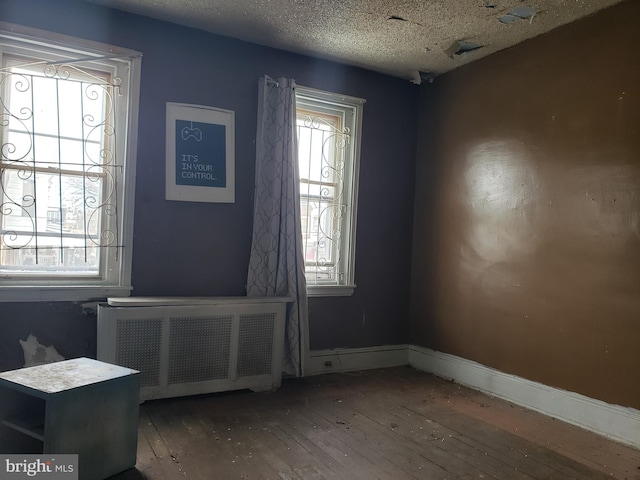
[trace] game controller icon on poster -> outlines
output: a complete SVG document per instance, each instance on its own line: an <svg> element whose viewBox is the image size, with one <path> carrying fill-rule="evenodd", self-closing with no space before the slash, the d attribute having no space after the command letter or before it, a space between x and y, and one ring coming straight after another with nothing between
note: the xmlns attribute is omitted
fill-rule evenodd
<svg viewBox="0 0 640 480"><path fill-rule="evenodd" d="M181 132L182 141L183 140L187 140L191 138L193 138L198 142L202 140L202 131L198 128L194 128L193 126L193 122L191 122L191 127L184 127Z"/></svg>

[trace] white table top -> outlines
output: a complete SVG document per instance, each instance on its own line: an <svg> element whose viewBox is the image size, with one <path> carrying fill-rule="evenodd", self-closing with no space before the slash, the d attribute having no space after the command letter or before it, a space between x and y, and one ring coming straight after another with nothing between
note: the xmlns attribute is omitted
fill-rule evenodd
<svg viewBox="0 0 640 480"><path fill-rule="evenodd" d="M0 373L0 380L5 380L47 393L55 393L114 379L125 376L139 373L138 371L123 367L87 358L78 358L63 361L19 369Z"/></svg>

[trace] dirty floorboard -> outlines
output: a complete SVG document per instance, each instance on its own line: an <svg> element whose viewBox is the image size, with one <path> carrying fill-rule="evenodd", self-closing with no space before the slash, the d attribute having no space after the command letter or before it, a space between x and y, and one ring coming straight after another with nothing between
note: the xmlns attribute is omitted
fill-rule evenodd
<svg viewBox="0 0 640 480"><path fill-rule="evenodd" d="M600 479L611 478L640 480L640 451L537 413L408 367L393 368L286 380L278 391L264 393L238 392L149 401L140 406L137 466L114 477L110 480L243 479L345 479L349 480L400 479Z"/></svg>

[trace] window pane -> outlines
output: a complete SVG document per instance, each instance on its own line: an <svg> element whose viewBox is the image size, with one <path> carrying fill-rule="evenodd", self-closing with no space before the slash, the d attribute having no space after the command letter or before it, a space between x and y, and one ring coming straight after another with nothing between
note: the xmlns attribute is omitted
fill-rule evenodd
<svg viewBox="0 0 640 480"><path fill-rule="evenodd" d="M82 171L92 165L103 163L101 155L101 145L97 143L87 143L79 139L60 139L53 137L37 135L33 137L27 132L10 132L3 147L7 154L3 157L9 161L20 161L24 166L48 169L53 168L57 169ZM35 165L31 162L36 159Z"/></svg>
<svg viewBox="0 0 640 480"><path fill-rule="evenodd" d="M340 206L324 201L311 201L303 197L301 200L301 214L303 233L303 244L305 248L305 260L308 262L316 262L323 265L335 265L335 255L340 239L340 232L341 210Z"/></svg>
<svg viewBox="0 0 640 480"><path fill-rule="evenodd" d="M114 115L113 108L115 101L112 95L112 87L86 82L82 84L82 111L83 137L86 142L90 142L96 144L102 144L105 140L105 135L110 136L113 134L113 129L115 120ZM93 163L102 163L103 160L98 157L92 157ZM110 104L110 108L106 107Z"/></svg>
<svg viewBox="0 0 640 480"><path fill-rule="evenodd" d="M3 88L6 84L6 91L2 92L5 100L3 108L7 109L11 115L4 117L9 119L8 129L12 130L29 131L32 129L33 110L32 105L32 80L30 75L25 75L8 73L3 79Z"/></svg>
<svg viewBox="0 0 640 480"><path fill-rule="evenodd" d="M29 232L33 235L53 231L71 234L89 235L96 243L100 226L100 216L94 211L102 204L102 186L104 182L102 177L69 176L30 171L4 170L3 185L5 192L5 199L3 203L2 227L4 231ZM15 242L11 242L11 248L19 245Z"/></svg>
<svg viewBox="0 0 640 480"><path fill-rule="evenodd" d="M64 170L72 169L77 170L82 170L84 158L83 151L83 143L81 140L61 139L59 143L60 147L60 168Z"/></svg>
<svg viewBox="0 0 640 480"><path fill-rule="evenodd" d="M50 272L53 267L60 267L67 272L98 273L99 263L97 244L100 240L100 212L88 204L90 199L100 203L102 179L92 179L79 176L65 176L32 171L4 170L3 186L7 185L2 214L2 271L20 272L35 271Z"/></svg>
<svg viewBox="0 0 640 480"><path fill-rule="evenodd" d="M96 276L99 272L99 262L98 247L86 246L78 239L65 239L62 249L59 244L47 249L46 242L41 243L38 248L27 248L2 250L0 257L2 260L0 268L0 274L40 274L64 276L72 275L77 276Z"/></svg>
<svg viewBox="0 0 640 480"><path fill-rule="evenodd" d="M31 161L36 161L35 166L39 168L58 168L59 158L59 141L57 137L37 135L32 138L33 144L33 150L30 152L28 160Z"/></svg>
<svg viewBox="0 0 640 480"><path fill-rule="evenodd" d="M311 174L311 166L309 158L312 153L311 150L311 134L312 130L309 128L305 128L301 126L301 118L298 119L297 137L299 154L298 153L299 165L299 174L301 179L309 179Z"/></svg>
<svg viewBox="0 0 640 480"><path fill-rule="evenodd" d="M58 135L58 97L56 89L56 80L36 76L32 77L33 113L33 132L41 134Z"/></svg>
<svg viewBox="0 0 640 480"><path fill-rule="evenodd" d="M64 101L64 106L59 110L60 128L60 136L81 139L83 138L83 131L82 120L83 116L82 85L80 82L68 81L58 81L59 98Z"/></svg>
<svg viewBox="0 0 640 480"><path fill-rule="evenodd" d="M331 183L335 182L335 178L334 173L336 169L336 132L330 131L330 127L324 124L317 124L320 128L315 128L315 123L309 123L313 120L309 117L298 118L298 132L300 175L301 179L306 179L318 182L324 182Z"/></svg>

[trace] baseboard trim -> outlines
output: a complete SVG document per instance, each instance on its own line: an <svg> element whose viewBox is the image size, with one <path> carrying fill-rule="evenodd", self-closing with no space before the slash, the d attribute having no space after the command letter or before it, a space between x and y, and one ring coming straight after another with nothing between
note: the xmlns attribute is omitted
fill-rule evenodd
<svg viewBox="0 0 640 480"><path fill-rule="evenodd" d="M517 404L571 424L578 426L640 449L640 410L610 404L576 393L555 388L496 370L470 360L415 345L408 345L408 363L413 367L456 382Z"/></svg>
<svg viewBox="0 0 640 480"><path fill-rule="evenodd" d="M309 357L305 370L305 376L338 372L342 372L392 367L404 365L408 364L408 345L392 345L390 346L382 346L357 348L332 349L311 351Z"/></svg>

